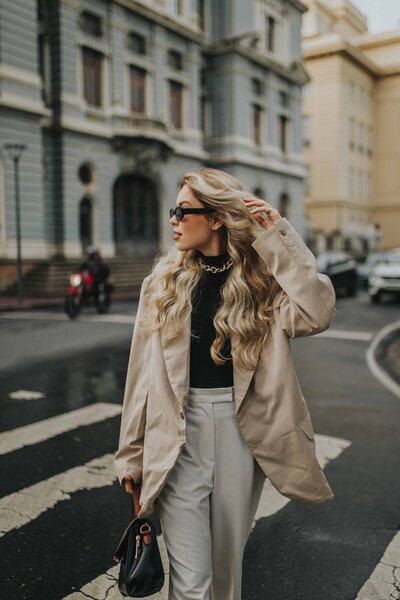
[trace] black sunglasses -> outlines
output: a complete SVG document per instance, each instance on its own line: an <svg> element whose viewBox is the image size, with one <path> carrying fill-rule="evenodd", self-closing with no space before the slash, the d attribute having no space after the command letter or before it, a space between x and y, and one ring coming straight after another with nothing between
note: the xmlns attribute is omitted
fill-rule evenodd
<svg viewBox="0 0 400 600"><path fill-rule="evenodd" d="M169 210L170 217L171 219L174 215L178 221L184 220L183 219L186 214L203 214L210 213L214 212L214 209L206 208L184 208L179 206Z"/></svg>

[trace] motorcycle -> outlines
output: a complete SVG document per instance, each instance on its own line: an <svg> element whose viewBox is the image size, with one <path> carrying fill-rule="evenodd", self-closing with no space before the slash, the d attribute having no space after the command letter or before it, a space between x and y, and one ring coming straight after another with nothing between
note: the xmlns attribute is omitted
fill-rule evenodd
<svg viewBox="0 0 400 600"><path fill-rule="evenodd" d="M104 281L95 284L95 276L86 269L78 273L71 273L69 277L69 286L67 290L64 305L65 313L72 319L77 317L83 306L95 305L98 313L103 314L107 312L111 304L111 292L114 288L111 276L107 277Z"/></svg>

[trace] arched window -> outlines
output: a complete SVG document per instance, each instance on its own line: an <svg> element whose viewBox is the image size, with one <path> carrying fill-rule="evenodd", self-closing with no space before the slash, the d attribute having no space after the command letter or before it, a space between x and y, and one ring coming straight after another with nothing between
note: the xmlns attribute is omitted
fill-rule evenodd
<svg viewBox="0 0 400 600"><path fill-rule="evenodd" d="M83 255L85 252L87 246L92 245L93 241L93 234L92 211L92 202L88 197L84 197L80 202L79 213L79 232Z"/></svg>

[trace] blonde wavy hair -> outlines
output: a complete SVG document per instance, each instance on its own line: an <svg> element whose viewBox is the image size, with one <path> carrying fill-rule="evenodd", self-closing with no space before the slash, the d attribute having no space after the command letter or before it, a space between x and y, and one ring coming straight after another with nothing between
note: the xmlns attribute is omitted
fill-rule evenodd
<svg viewBox="0 0 400 600"><path fill-rule="evenodd" d="M232 352L232 356L240 367L246 369L255 369L260 346L266 346L268 334L273 317L272 303L280 287L275 278L267 274L265 263L251 244L262 233L259 225L244 203L243 198L258 198L245 190L238 179L224 171L210 168L203 168L185 173L180 183L179 190L186 184L191 188L193 194L205 207L215 209L214 215L223 221L222 231L227 243L227 251L234 262L221 291L222 299L213 321L217 333L210 350L212 359L217 366L222 365L231 358L222 356L223 347L233 333L238 334L238 345ZM192 310L192 292L204 273L198 262L198 250L179 251L174 247L163 254L159 254L154 263L147 288L148 310L141 322L146 331L153 332L163 329L166 339L172 339L184 331L183 314L189 305Z"/></svg>

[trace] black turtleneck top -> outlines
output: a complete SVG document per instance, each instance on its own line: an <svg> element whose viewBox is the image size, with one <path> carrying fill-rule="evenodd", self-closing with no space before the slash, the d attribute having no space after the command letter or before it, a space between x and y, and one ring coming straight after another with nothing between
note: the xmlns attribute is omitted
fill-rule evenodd
<svg viewBox="0 0 400 600"><path fill-rule="evenodd" d="M217 309L221 301L221 290L232 268L232 267L220 273L213 273L202 269L202 276L192 294L192 332L190 352L190 387L202 388L225 387L233 386L233 378L232 359L226 361L224 365L217 366L211 358L210 349L216 335L213 320ZM225 253L217 256L205 256L198 250L198 255L206 265L221 267L229 258L229 254ZM223 356L231 358L231 347L229 339L222 351Z"/></svg>

